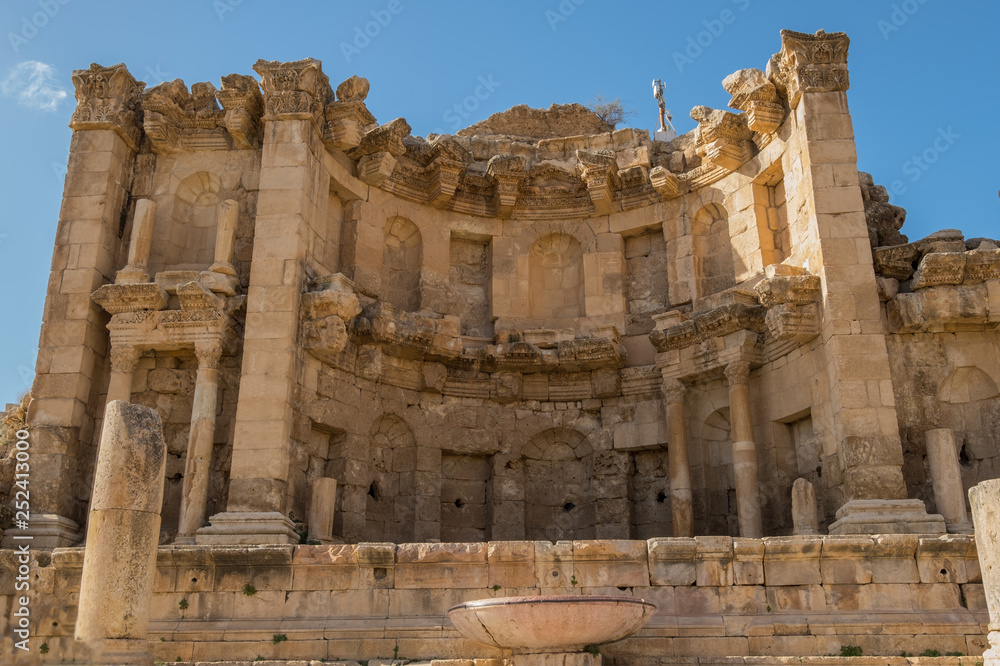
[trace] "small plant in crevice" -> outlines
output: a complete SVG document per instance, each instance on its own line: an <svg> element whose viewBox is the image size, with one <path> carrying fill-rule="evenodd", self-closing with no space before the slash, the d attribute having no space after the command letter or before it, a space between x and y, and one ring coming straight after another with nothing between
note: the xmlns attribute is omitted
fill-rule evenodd
<svg viewBox="0 0 1000 666"><path fill-rule="evenodd" d="M857 657L862 656L863 652L862 648L859 646L846 645L842 645L840 649L840 657Z"/></svg>
<svg viewBox="0 0 1000 666"><path fill-rule="evenodd" d="M399 647L397 642L394 647L393 650L393 660L394 662L398 660Z"/></svg>
<svg viewBox="0 0 1000 666"><path fill-rule="evenodd" d="M571 584L574 586L579 585L574 573L571 578Z"/></svg>
<svg viewBox="0 0 1000 666"><path fill-rule="evenodd" d="M280 643L288 640L287 635L285 634L273 634L272 643L276 645Z"/></svg>
<svg viewBox="0 0 1000 666"><path fill-rule="evenodd" d="M945 651L944 656L955 657L960 657L965 655L962 652L958 651L952 651L950 652L946 652Z"/></svg>
<svg viewBox="0 0 1000 666"><path fill-rule="evenodd" d="M917 656L922 657L940 657L941 655L940 651L932 649L928 649Z"/></svg>
<svg viewBox="0 0 1000 666"><path fill-rule="evenodd" d="M501 588L502 587L498 584L494 584L491 589L495 592L500 590Z"/></svg>
<svg viewBox="0 0 1000 666"><path fill-rule="evenodd" d="M182 598L178 603L179 609L182 611L188 610L189 604L186 598Z"/></svg>
<svg viewBox="0 0 1000 666"><path fill-rule="evenodd" d="M250 583L246 583L242 591L245 596L253 596L257 593L257 589Z"/></svg>
<svg viewBox="0 0 1000 666"><path fill-rule="evenodd" d="M585 652L595 657L600 656L600 651L598 646L594 644L588 644L583 648Z"/></svg>
<svg viewBox="0 0 1000 666"><path fill-rule="evenodd" d="M47 654L49 651L49 647L47 643L48 642L43 642L39 648L39 652L42 654Z"/></svg>

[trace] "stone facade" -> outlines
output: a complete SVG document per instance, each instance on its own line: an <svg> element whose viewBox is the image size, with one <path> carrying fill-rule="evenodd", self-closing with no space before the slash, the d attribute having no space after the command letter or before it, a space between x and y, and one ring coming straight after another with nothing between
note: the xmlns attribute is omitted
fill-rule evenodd
<svg viewBox="0 0 1000 666"><path fill-rule="evenodd" d="M782 31L780 49L763 70L745 69L725 79L733 111L694 107L697 130L664 144L635 129L609 130L579 106L511 110L452 136L415 137L403 118L380 124L364 105L370 83L352 76L334 89L318 60L255 63L258 79L237 73L187 88L179 79L148 90L121 65L75 71L78 105L28 422L34 441L32 535L40 548L71 547L83 538L105 403L131 399L161 416L167 452L160 544L197 544L194 550L161 549L160 570L191 557L205 573L158 579L152 624L185 644L184 659L214 659L229 652L189 645L242 639L212 623L253 618L355 616L362 634L374 616L432 617L424 638L438 635L446 604L483 595L508 548L512 574L525 562L524 582L495 584L533 590L551 584L537 562L550 557L556 579L568 573L583 586L671 600L622 657L658 653L654 637L679 636L673 655L693 655L698 636L734 636L718 654L826 654L834 649L810 623L771 641L792 625L760 620L770 612L831 611L830 627L859 612L877 611L883 592L903 610L935 609L962 640L947 648L965 652L985 646L977 574L967 572L943 582L918 572L919 559L875 581L878 544L958 543L934 535L967 531L965 490L1000 473L1000 246L947 230L911 244L898 232L904 215L858 166L847 98L847 35ZM359 590L358 613L273 604L258 616L238 594L217 595L224 568L264 567L260 601L314 589L294 582L311 575L296 557L343 565L344 589ZM607 568L574 569L583 552L623 547ZM368 658L376 652L311 652L304 642L283 656ZM687 612L719 618L716 629L677 628ZM175 618L177 597L191 591L205 604ZM78 568L78 551L55 551L56 570ZM435 655L472 654L450 634ZM403 601L412 586L443 590ZM871 649L899 654L904 638ZM291 548L308 537L337 546ZM404 574L408 557L429 563ZM384 626L372 640L400 638ZM675 564L653 565L654 551Z"/></svg>

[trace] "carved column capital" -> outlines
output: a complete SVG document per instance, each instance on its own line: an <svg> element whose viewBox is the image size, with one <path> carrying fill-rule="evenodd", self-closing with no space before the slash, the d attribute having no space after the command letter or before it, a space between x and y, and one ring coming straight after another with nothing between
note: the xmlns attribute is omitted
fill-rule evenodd
<svg viewBox="0 0 1000 666"><path fill-rule="evenodd" d="M111 367L113 372L130 374L134 371L141 356L141 352L133 346L116 346L111 349L110 353Z"/></svg>
<svg viewBox="0 0 1000 666"><path fill-rule="evenodd" d="M683 402L687 389L683 382L677 379L663 379L662 391L667 404L672 403Z"/></svg>
<svg viewBox="0 0 1000 666"><path fill-rule="evenodd" d="M845 91L850 87L847 65L848 49L850 41L847 35L842 32L828 34L821 30L814 34L800 33L788 30L781 30L782 50L772 58L768 66L768 74L779 90L787 94L790 108L796 108L803 92L822 92Z"/></svg>
<svg viewBox="0 0 1000 666"><path fill-rule="evenodd" d="M732 362L726 366L724 373L730 386L747 384L750 372L750 362L741 360Z"/></svg>
<svg viewBox="0 0 1000 666"><path fill-rule="evenodd" d="M85 70L75 70L72 75L77 105L69 126L74 130L111 129L121 136L132 150L137 150L141 135L142 112L141 95L146 83L136 81L123 63L109 67L104 67L95 63Z"/></svg>
<svg viewBox="0 0 1000 666"><path fill-rule="evenodd" d="M263 89L265 120L292 119L311 118L318 128L322 129L324 122L324 106L334 97L328 78L322 71L320 61L310 58L297 61L285 62L258 60L253 69L261 76Z"/></svg>
<svg viewBox="0 0 1000 666"><path fill-rule="evenodd" d="M200 341L195 344L195 352L198 362L198 369L217 369L221 357L222 349L221 341L201 342Z"/></svg>

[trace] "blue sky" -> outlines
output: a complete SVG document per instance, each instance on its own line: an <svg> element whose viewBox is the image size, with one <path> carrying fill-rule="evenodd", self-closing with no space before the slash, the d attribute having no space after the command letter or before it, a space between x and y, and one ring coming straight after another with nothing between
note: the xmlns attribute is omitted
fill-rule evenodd
<svg viewBox="0 0 1000 666"><path fill-rule="evenodd" d="M997 166L1000 138L994 116L1000 100L995 28L1000 18L1000 3L986 1L878 0L826 2L735 0L628 2L601 0L508 0L497 2L406 0L277 3L258 0L175 0L168 2L101 0L4 0L0 13L0 195L4 204L0 227L0 280L5 317L0 322L0 404L11 400L31 382L71 131L66 127L74 106L70 72L96 62L106 65L122 62L150 87L165 80L212 81L232 72L251 74L255 60L321 59L333 86L355 73L371 80L368 106L381 122L405 116L416 134L451 132L516 104L588 103L597 95L622 99L639 113L625 124L652 130L658 116L649 81L657 76L667 83L666 99L680 133L695 127L687 112L696 104L725 109L728 99L720 80L738 68L763 67L780 46L779 29L845 31L851 37L849 102L853 115L860 169L872 172L877 183L896 188L891 200L909 211L904 231L913 241L941 228L960 228L969 236L1000 237Z"/></svg>

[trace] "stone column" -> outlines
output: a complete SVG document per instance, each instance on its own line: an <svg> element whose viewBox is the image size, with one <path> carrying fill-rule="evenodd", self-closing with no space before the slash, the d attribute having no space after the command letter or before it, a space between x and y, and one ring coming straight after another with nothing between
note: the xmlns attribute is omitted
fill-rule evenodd
<svg viewBox="0 0 1000 666"><path fill-rule="evenodd" d="M330 478L318 478L312 485L310 503L307 519L309 540L314 540L324 544L333 543L333 522L334 518L337 483L336 479Z"/></svg>
<svg viewBox="0 0 1000 666"><path fill-rule="evenodd" d="M210 518L211 525L198 531L197 543L297 543L298 537L287 515L286 499L289 495L290 445L297 370L299 314L305 261L312 229L325 222L330 190L330 177L324 166L325 147L322 143L323 107L333 94L317 60L308 59L289 63L258 61L253 68L261 75L265 109L261 166L252 263L247 299L241 387L236 414L227 510Z"/></svg>
<svg viewBox="0 0 1000 666"><path fill-rule="evenodd" d="M925 432L925 441L937 511L944 517L948 533L972 533L972 528L967 513L955 435L951 429L936 429Z"/></svg>
<svg viewBox="0 0 1000 666"><path fill-rule="evenodd" d="M233 259L236 230L239 214L239 203L231 198L222 202L219 206L214 262L210 269L211 271L228 275L235 276L236 272L232 263Z"/></svg>
<svg viewBox="0 0 1000 666"><path fill-rule="evenodd" d="M154 409L113 400L105 409L105 422L97 464L79 597L75 637L89 644L103 658L97 663L144 663L148 623L154 582L166 460L166 449L159 416Z"/></svg>
<svg viewBox="0 0 1000 666"><path fill-rule="evenodd" d="M793 484L791 497L793 529L793 535L813 535L819 533L819 525L815 490L813 484L803 478L798 478Z"/></svg>
<svg viewBox="0 0 1000 666"><path fill-rule="evenodd" d="M138 199L135 206L127 266L118 272L115 280L117 284L143 283L149 282L148 263L154 227L156 203L149 199Z"/></svg>
<svg viewBox="0 0 1000 666"><path fill-rule="evenodd" d="M747 361L738 361L729 364L724 371L729 385L730 413L730 422L737 508L741 537L758 538L764 537L759 499L757 450L753 437L753 428L748 383L750 367Z"/></svg>
<svg viewBox="0 0 1000 666"><path fill-rule="evenodd" d="M670 480L670 492L673 532L675 537L694 537L693 503L688 452L687 434L684 410L684 397L686 389L683 383L676 379L664 379L663 392L666 404L666 414L669 430L668 453Z"/></svg>
<svg viewBox="0 0 1000 666"><path fill-rule="evenodd" d="M990 646L983 654L983 666L1000 666L1000 479L992 479L980 483L970 489L969 494L975 531L975 537L985 596L990 618L988 635Z"/></svg>
<svg viewBox="0 0 1000 666"><path fill-rule="evenodd" d="M74 489L90 461L80 460L78 452L91 450L91 435L80 436L93 430L95 415L86 402L106 350L106 317L89 295L101 285L113 281L120 244L118 227L127 199L126 184L130 182L141 131L135 110L144 84L135 81L123 64L108 68L93 64L90 69L74 71L72 76L78 104L69 126L73 129L62 204L57 225L31 403L26 417L32 437L31 534L33 548L70 547L78 538L79 523L84 522L87 498ZM14 545L5 538L5 548Z"/></svg>
<svg viewBox="0 0 1000 666"><path fill-rule="evenodd" d="M118 400L129 403L131 396L131 387L133 374L142 353L134 347L126 346L112 348L110 353L111 361L111 370L106 405L113 401Z"/></svg>
<svg viewBox="0 0 1000 666"><path fill-rule="evenodd" d="M184 476L183 481L177 543L194 543L195 532L205 523L208 491L211 476L213 447L214 443L219 372L218 365L221 354L221 343L197 343L195 350L198 363Z"/></svg>

